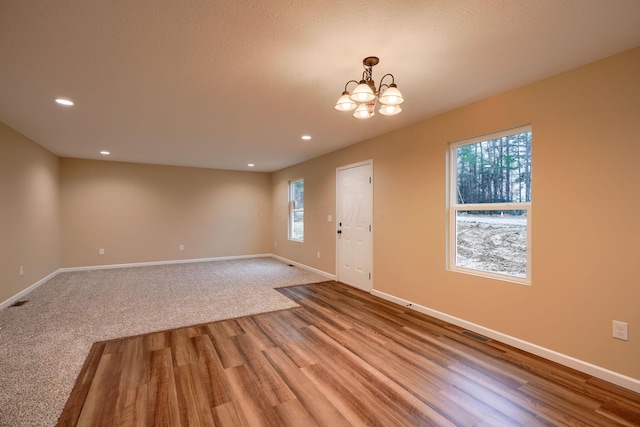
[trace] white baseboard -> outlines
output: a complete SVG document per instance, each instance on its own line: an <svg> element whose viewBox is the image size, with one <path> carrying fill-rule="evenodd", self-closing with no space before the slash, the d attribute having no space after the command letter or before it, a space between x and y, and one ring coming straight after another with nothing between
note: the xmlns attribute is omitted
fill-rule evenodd
<svg viewBox="0 0 640 427"><path fill-rule="evenodd" d="M308 266L288 259L274 254L270 254L270 256L286 263L291 264L303 269L313 272L329 279L330 280L336 280L336 276L334 275Z"/></svg>
<svg viewBox="0 0 640 427"><path fill-rule="evenodd" d="M372 290L371 294L394 303L404 306L412 305L409 308L493 339L530 353L574 369L633 391L640 392L640 380L612 371L572 357L540 346L467 321L411 302L380 291Z"/></svg>
<svg viewBox="0 0 640 427"><path fill-rule="evenodd" d="M49 280L57 275L61 270L56 270L20 292L1 303L0 304L0 310L1 310L9 306L40 286Z"/></svg>
<svg viewBox="0 0 640 427"><path fill-rule="evenodd" d="M254 254L252 255L228 256L220 257L176 260L158 261L134 263L89 266L60 268L59 272L67 272L110 269L134 267L152 266L175 264L195 263L217 261L254 258L267 257L271 257L271 254Z"/></svg>

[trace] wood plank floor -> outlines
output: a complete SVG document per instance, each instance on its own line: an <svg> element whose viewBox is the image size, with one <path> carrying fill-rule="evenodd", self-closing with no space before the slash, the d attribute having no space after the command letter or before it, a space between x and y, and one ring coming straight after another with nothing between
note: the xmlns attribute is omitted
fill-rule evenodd
<svg viewBox="0 0 640 427"><path fill-rule="evenodd" d="M58 426L316 426L431 426L536 426L540 425L601 426L640 426L640 395L492 340L484 344L462 334L462 329L335 282L279 289L303 307L94 344L61 417Z"/></svg>

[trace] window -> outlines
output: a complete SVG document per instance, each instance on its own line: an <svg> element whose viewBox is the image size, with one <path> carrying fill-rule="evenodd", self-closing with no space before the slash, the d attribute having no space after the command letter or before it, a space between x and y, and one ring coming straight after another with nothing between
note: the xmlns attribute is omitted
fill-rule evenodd
<svg viewBox="0 0 640 427"><path fill-rule="evenodd" d="M299 241L304 241L304 179L299 179L294 181L289 181L289 239Z"/></svg>
<svg viewBox="0 0 640 427"><path fill-rule="evenodd" d="M518 128L457 142L450 144L449 244L448 265L451 270L513 281L527 284L531 284L531 241L530 237L531 205L531 150L532 132L530 126Z"/></svg>

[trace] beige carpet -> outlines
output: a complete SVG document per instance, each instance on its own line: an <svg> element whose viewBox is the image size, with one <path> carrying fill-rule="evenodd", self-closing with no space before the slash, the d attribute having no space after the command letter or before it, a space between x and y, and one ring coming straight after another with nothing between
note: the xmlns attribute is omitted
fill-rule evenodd
<svg viewBox="0 0 640 427"><path fill-rule="evenodd" d="M0 310L0 426L51 426L55 425L93 342L265 312L295 307L297 305L273 289L279 287L326 281L325 277L283 263L271 258L250 259L61 273L23 298L29 303Z"/></svg>

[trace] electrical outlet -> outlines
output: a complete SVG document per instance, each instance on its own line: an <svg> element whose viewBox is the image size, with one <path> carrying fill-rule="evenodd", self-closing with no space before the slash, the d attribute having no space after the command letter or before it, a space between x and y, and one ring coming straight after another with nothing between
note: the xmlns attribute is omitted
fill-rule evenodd
<svg viewBox="0 0 640 427"><path fill-rule="evenodd" d="M628 341L628 323L613 320L613 329L612 333L614 338L620 339L623 340Z"/></svg>
<svg viewBox="0 0 640 427"><path fill-rule="evenodd" d="M184 251L184 245L182 244L179 245L179 250L182 251Z"/></svg>
<svg viewBox="0 0 640 427"><path fill-rule="evenodd" d="M105 254L105 250L102 248L100 248L99 251L99 255L103 255Z"/></svg>
<svg viewBox="0 0 640 427"><path fill-rule="evenodd" d="M274 241L274 242L273 246L276 247L277 247L277 241Z"/></svg>
<svg viewBox="0 0 640 427"><path fill-rule="evenodd" d="M22 276L24 273L24 267L22 266L20 266L19 271L20 276Z"/></svg>
<svg viewBox="0 0 640 427"><path fill-rule="evenodd" d="M317 251L317 257L319 260L320 256L320 251Z"/></svg>

